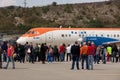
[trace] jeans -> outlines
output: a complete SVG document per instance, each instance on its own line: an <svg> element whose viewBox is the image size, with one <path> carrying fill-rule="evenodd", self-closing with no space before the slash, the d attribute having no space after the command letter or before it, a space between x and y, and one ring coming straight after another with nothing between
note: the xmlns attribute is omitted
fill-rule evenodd
<svg viewBox="0 0 120 80"><path fill-rule="evenodd" d="M90 64L91 66L91 70L93 70L93 55L88 55L88 69L90 69Z"/></svg>
<svg viewBox="0 0 120 80"><path fill-rule="evenodd" d="M47 56L48 60L49 64L51 62L52 64L53 59L53 55L52 54L48 54L48 58Z"/></svg>
<svg viewBox="0 0 120 80"><path fill-rule="evenodd" d="M31 53L29 55L29 62L35 63L34 62L34 55L35 54Z"/></svg>
<svg viewBox="0 0 120 80"><path fill-rule="evenodd" d="M5 67L7 70L10 60L12 63L14 69L15 67L15 65L14 60L12 56L8 57L7 58L7 62Z"/></svg>
<svg viewBox="0 0 120 80"><path fill-rule="evenodd" d="M100 61L100 54L97 54L96 57L96 61L98 65Z"/></svg>
<svg viewBox="0 0 120 80"><path fill-rule="evenodd" d="M2 68L2 62L0 62L0 68Z"/></svg>
<svg viewBox="0 0 120 80"><path fill-rule="evenodd" d="M84 61L86 61L86 69L89 69L88 64L88 55L83 54L81 57L82 61L82 69L84 69Z"/></svg>
<svg viewBox="0 0 120 80"><path fill-rule="evenodd" d="M7 58L7 53L5 52L3 52L2 57L2 61L5 62L6 62Z"/></svg>
<svg viewBox="0 0 120 80"><path fill-rule="evenodd" d="M76 62L76 66L78 70L79 68L79 57L77 56L72 56L72 68L70 69L74 69L75 62Z"/></svg>
<svg viewBox="0 0 120 80"><path fill-rule="evenodd" d="M113 51L112 56L112 62L116 61L115 60L115 56L117 52Z"/></svg>
<svg viewBox="0 0 120 80"><path fill-rule="evenodd" d="M67 56L66 61L68 61L68 57L71 62L71 53L67 53Z"/></svg>
<svg viewBox="0 0 120 80"><path fill-rule="evenodd" d="M106 63L106 57L105 52L102 56L102 60L105 65Z"/></svg>
<svg viewBox="0 0 120 80"><path fill-rule="evenodd" d="M61 62L64 61L64 53L60 53L60 60Z"/></svg>

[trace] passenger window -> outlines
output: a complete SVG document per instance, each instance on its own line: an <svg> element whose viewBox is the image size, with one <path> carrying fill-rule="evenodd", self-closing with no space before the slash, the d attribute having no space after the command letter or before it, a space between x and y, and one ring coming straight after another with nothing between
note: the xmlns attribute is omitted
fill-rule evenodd
<svg viewBox="0 0 120 80"><path fill-rule="evenodd" d="M113 36L116 37L116 35Z"/></svg>
<svg viewBox="0 0 120 80"><path fill-rule="evenodd" d="M81 37L81 34L79 34L79 37Z"/></svg>
<svg viewBox="0 0 120 80"><path fill-rule="evenodd" d="M119 35L116 36L119 37Z"/></svg>
<svg viewBox="0 0 120 80"><path fill-rule="evenodd" d="M63 37L64 37L64 34L60 35Z"/></svg>
<svg viewBox="0 0 120 80"><path fill-rule="evenodd" d="M71 37L71 34L69 34L69 37Z"/></svg>
<svg viewBox="0 0 120 80"><path fill-rule="evenodd" d="M81 36L84 37L84 34Z"/></svg>
<svg viewBox="0 0 120 80"><path fill-rule="evenodd" d="M67 37L67 33L65 36Z"/></svg>
<svg viewBox="0 0 120 80"><path fill-rule="evenodd" d="M106 36L109 37L109 35Z"/></svg>
<svg viewBox="0 0 120 80"><path fill-rule="evenodd" d="M73 31L70 32L73 34Z"/></svg>
<svg viewBox="0 0 120 80"><path fill-rule="evenodd" d="M97 33L96 36L97 37L98 37Z"/></svg>
<svg viewBox="0 0 120 80"><path fill-rule="evenodd" d="M101 34L101 37L103 37L103 34Z"/></svg>

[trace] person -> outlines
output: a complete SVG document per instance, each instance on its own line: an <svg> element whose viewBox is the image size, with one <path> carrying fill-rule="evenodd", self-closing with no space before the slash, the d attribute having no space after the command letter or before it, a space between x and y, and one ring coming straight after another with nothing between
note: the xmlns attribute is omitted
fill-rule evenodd
<svg viewBox="0 0 120 80"><path fill-rule="evenodd" d="M71 51L70 53L71 49L70 51L71 47L69 43L67 48L66 46L66 50L67 56L66 61L68 61L68 57L71 62Z"/></svg>
<svg viewBox="0 0 120 80"><path fill-rule="evenodd" d="M118 48L118 57L116 58L116 62L118 62L118 59L120 63L120 45Z"/></svg>
<svg viewBox="0 0 120 80"><path fill-rule="evenodd" d="M5 62L6 62L7 58L7 42L5 40L1 46L2 50L2 61Z"/></svg>
<svg viewBox="0 0 120 80"><path fill-rule="evenodd" d="M45 64L46 56L46 51L45 44L43 43L41 44L40 53L40 59L42 62L42 64Z"/></svg>
<svg viewBox="0 0 120 80"><path fill-rule="evenodd" d="M59 61L59 54L57 45L56 44L53 48L54 60L55 61Z"/></svg>
<svg viewBox="0 0 120 80"><path fill-rule="evenodd" d="M20 64L22 61L24 64L25 60L25 56L26 52L25 54L25 49L24 45L21 45L21 43L18 47L18 55L19 53L18 58L20 60Z"/></svg>
<svg viewBox="0 0 120 80"><path fill-rule="evenodd" d="M61 44L59 48L60 52L59 50L60 54L60 60L61 62L65 60L64 59L65 48L64 44Z"/></svg>
<svg viewBox="0 0 120 80"><path fill-rule="evenodd" d="M112 62L115 62L115 58L118 58L116 56L118 52L117 46L114 44L113 43L112 50Z"/></svg>
<svg viewBox="0 0 120 80"><path fill-rule="evenodd" d="M0 44L0 69L2 69L2 49Z"/></svg>
<svg viewBox="0 0 120 80"><path fill-rule="evenodd" d="M17 55L18 53L17 57L21 64L22 60L22 53L23 53L22 49L22 45L20 43L18 46L18 50L17 48L18 52ZM15 51L15 48L14 49Z"/></svg>
<svg viewBox="0 0 120 80"><path fill-rule="evenodd" d="M15 69L15 65L14 60L12 56L14 52L14 50L13 46L9 43L6 45L8 46L7 51L7 62L5 66L5 69L7 69L10 61L12 62L13 68L14 69Z"/></svg>
<svg viewBox="0 0 120 80"><path fill-rule="evenodd" d="M100 54L101 46L98 46L96 50L96 59L95 63L99 64L100 60Z"/></svg>
<svg viewBox="0 0 120 80"><path fill-rule="evenodd" d="M107 47L107 61L111 61L112 49L112 48L109 44Z"/></svg>
<svg viewBox="0 0 120 80"><path fill-rule="evenodd" d="M106 55L107 51L105 46L102 46L101 48L102 60L103 64L106 64Z"/></svg>
<svg viewBox="0 0 120 80"><path fill-rule="evenodd" d="M30 45L29 45L27 41L24 46L25 50L26 61L29 61L29 57L28 50Z"/></svg>
<svg viewBox="0 0 120 80"><path fill-rule="evenodd" d="M92 50L93 53L91 54L93 54L94 62L96 62L96 47L94 43L95 42L91 42Z"/></svg>
<svg viewBox="0 0 120 80"><path fill-rule="evenodd" d="M82 62L81 61L82 65L82 69L84 69L84 61L86 61L86 69L89 69L88 64L88 45L87 47L86 42L83 42L83 45L80 50L80 54Z"/></svg>
<svg viewBox="0 0 120 80"><path fill-rule="evenodd" d="M80 51L80 45L79 47L77 40L74 45L71 46L71 50L72 58L72 65L71 69L72 71L74 69L75 61L76 63L77 70L79 70L79 63Z"/></svg>
<svg viewBox="0 0 120 80"><path fill-rule="evenodd" d="M35 60L35 62L40 60L39 57L39 48L37 43L34 49L35 57L34 62ZM37 61L37 59L38 59L38 60Z"/></svg>
<svg viewBox="0 0 120 80"><path fill-rule="evenodd" d="M91 70L93 70L93 46L92 48L91 43L89 43L88 46L88 68L90 71L90 67L91 65Z"/></svg>
<svg viewBox="0 0 120 80"><path fill-rule="evenodd" d="M48 50L48 56L47 57L48 63L52 63L53 59L53 48L50 44Z"/></svg>
<svg viewBox="0 0 120 80"><path fill-rule="evenodd" d="M31 41L31 44L29 48L30 48L29 58L29 62L32 62L34 65L34 52L33 43Z"/></svg>

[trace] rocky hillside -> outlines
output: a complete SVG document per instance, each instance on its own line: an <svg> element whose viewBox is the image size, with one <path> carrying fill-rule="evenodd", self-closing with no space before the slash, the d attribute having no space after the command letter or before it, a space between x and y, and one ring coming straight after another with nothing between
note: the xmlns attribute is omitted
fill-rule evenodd
<svg viewBox="0 0 120 80"><path fill-rule="evenodd" d="M74 4L58 5L55 1L52 5L41 7L23 8L21 7L11 6L3 8L0 8L0 32L5 32L13 34L14 33L23 33L27 31L29 29L35 27L60 27L58 26L67 27L103 27L120 27L120 1L118 0L111 0L113 1L104 2L90 3L78 4Z"/></svg>

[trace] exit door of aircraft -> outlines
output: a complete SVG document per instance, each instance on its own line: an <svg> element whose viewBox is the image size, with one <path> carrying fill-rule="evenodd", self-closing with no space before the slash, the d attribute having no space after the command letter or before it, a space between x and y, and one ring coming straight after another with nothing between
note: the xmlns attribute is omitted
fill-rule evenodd
<svg viewBox="0 0 120 80"><path fill-rule="evenodd" d="M48 43L52 43L53 41L53 36L52 32L48 32L47 34L46 32L45 38L45 42Z"/></svg>

